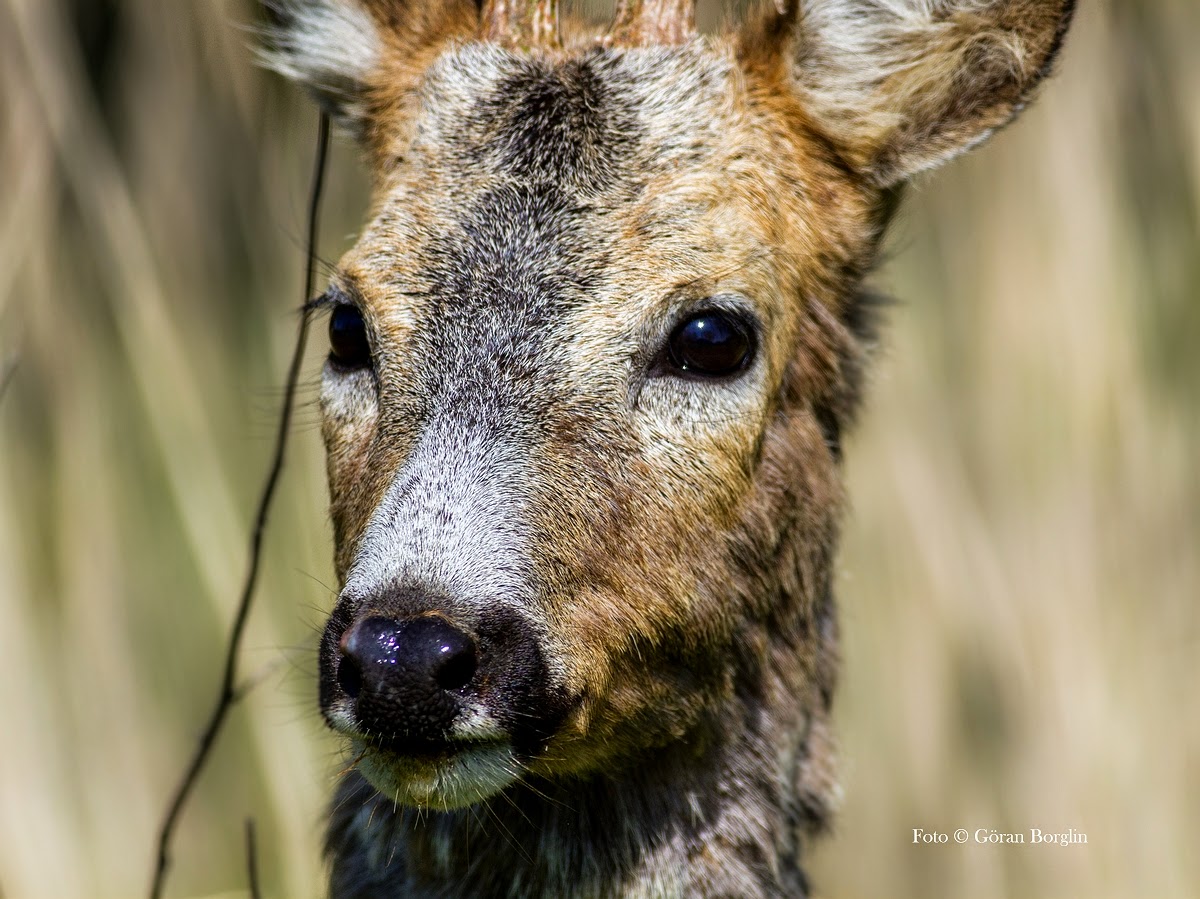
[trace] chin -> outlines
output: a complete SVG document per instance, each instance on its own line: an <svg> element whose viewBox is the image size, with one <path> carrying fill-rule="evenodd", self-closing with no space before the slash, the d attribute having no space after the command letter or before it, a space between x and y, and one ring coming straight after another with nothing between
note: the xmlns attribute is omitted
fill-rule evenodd
<svg viewBox="0 0 1200 899"><path fill-rule="evenodd" d="M374 788L400 805L442 811L464 808L496 795L519 779L521 769L511 745L503 742L470 744L435 755L422 757L406 756L353 741L355 754L361 756L357 768Z"/></svg>

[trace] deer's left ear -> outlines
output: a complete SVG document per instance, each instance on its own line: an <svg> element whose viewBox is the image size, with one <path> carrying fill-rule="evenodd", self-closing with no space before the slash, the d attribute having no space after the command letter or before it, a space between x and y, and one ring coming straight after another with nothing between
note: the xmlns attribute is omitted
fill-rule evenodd
<svg viewBox="0 0 1200 899"><path fill-rule="evenodd" d="M410 101L426 67L448 42L473 36L478 27L478 12L473 0L260 0L271 24L266 30L267 46L261 54L268 66L306 87L335 121L371 151L385 156L395 135L392 131L403 118L394 113Z"/></svg>
<svg viewBox="0 0 1200 899"><path fill-rule="evenodd" d="M1021 111L1036 86L1048 74L1073 14L1074 0L799 0L791 39L794 79L815 124L833 141L850 164L880 186L890 186L974 146Z"/></svg>

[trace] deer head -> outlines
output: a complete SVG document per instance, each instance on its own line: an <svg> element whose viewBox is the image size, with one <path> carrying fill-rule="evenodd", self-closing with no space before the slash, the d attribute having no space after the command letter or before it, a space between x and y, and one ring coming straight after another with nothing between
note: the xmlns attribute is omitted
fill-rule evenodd
<svg viewBox="0 0 1200 899"><path fill-rule="evenodd" d="M358 760L331 830L336 890L475 895L777 895L802 891L800 841L825 821L831 792L827 723L836 667L836 630L830 580L840 506L839 437L855 411L871 313L862 285L905 179L964 151L1013 118L1048 71L1070 19L1072 0L792 0L716 37L697 35L690 2L624 0L604 32L560 19L555 0L411 3L404 0L293 0L277 3L272 65L305 85L364 149L375 187L369 220L319 303L329 308L330 352L320 389L340 590L320 652L321 711ZM481 806L530 842L527 858L487 843Z"/></svg>

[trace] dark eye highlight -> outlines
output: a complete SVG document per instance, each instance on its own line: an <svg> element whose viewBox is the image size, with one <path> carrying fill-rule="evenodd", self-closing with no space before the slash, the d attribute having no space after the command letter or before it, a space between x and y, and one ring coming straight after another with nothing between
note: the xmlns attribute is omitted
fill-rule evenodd
<svg viewBox="0 0 1200 899"><path fill-rule="evenodd" d="M358 308L348 303L339 303L332 311L329 322L330 359L342 368L361 368L371 365L371 349L367 334L365 322Z"/></svg>
<svg viewBox="0 0 1200 899"><path fill-rule="evenodd" d="M679 372L701 377L712 378L726 377L745 370L753 356L756 342L753 326L741 316L734 313L714 309L698 313L685 320L672 332L667 345L668 356L671 366Z"/></svg>

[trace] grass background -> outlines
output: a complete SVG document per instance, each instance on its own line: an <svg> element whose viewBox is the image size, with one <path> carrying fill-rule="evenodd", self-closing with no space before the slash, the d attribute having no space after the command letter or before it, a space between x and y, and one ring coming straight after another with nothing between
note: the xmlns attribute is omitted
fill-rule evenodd
<svg viewBox="0 0 1200 899"><path fill-rule="evenodd" d="M845 795L836 834L814 850L815 883L824 896L1200 897L1200 414L1200 5L1191 0L1084 0L1058 75L1020 124L913 190L877 283L897 296L863 421L847 450L852 508L839 565L846 665L837 707ZM267 458L299 301L305 199L316 114L290 87L252 66L248 1L0 0L0 515L0 893L7 898L133 896L146 890L158 817L214 697L223 640L245 564L245 535ZM321 807L340 757L315 714L315 638L333 594L316 410L302 408L268 542L265 573L241 668L260 684L234 715L177 834L173 895L244 895L243 820L255 817L268 895L317 896ZM353 148L338 144L332 163L321 254L332 260L351 243L365 200ZM1089 844L1075 847L912 846L911 828L1085 831ZM321 337L306 368L305 400L312 401Z"/></svg>

